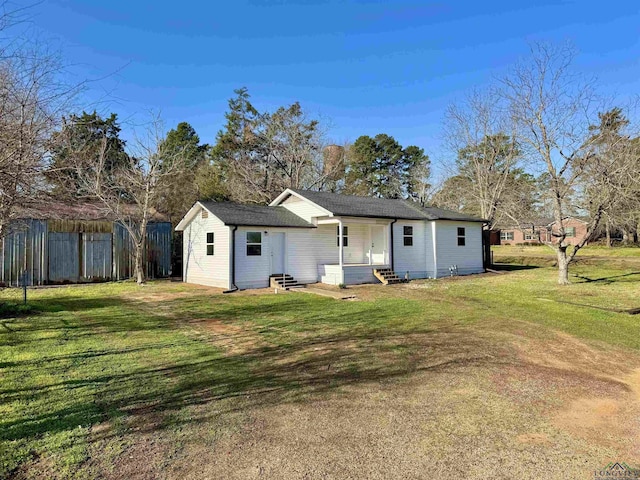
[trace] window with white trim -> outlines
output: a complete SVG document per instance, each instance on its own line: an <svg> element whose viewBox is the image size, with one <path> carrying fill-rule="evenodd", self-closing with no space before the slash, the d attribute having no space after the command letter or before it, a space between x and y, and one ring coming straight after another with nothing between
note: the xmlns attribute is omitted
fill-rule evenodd
<svg viewBox="0 0 640 480"><path fill-rule="evenodd" d="M413 246L413 226L403 226L403 245L406 246Z"/></svg>
<svg viewBox="0 0 640 480"><path fill-rule="evenodd" d="M262 238L262 232L246 232L246 256L261 256Z"/></svg>
<svg viewBox="0 0 640 480"><path fill-rule="evenodd" d="M514 239L514 232L512 231L501 231L500 234L500 239L503 240L509 240L513 241Z"/></svg>
<svg viewBox="0 0 640 480"><path fill-rule="evenodd" d="M457 245L460 246L465 246L466 244L466 231L465 227L458 227L457 230Z"/></svg>
<svg viewBox="0 0 640 480"><path fill-rule="evenodd" d="M538 238L535 233L527 232L525 232L524 237L525 240L538 240Z"/></svg>
<svg viewBox="0 0 640 480"><path fill-rule="evenodd" d="M575 227L565 227L565 233L567 238L572 238L576 236L576 231Z"/></svg>
<svg viewBox="0 0 640 480"><path fill-rule="evenodd" d="M342 227L343 231L343 246L346 247L348 246L348 229L347 225ZM336 232L337 240L337 246L340 246L340 225L338 225L337 228Z"/></svg>
<svg viewBox="0 0 640 480"><path fill-rule="evenodd" d="M206 256L210 256L214 255L214 232L207 232L206 237Z"/></svg>

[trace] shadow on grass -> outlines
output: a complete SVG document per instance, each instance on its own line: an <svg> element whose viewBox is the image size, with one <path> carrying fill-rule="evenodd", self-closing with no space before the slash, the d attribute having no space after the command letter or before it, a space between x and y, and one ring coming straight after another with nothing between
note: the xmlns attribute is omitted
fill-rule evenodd
<svg viewBox="0 0 640 480"><path fill-rule="evenodd" d="M573 274L574 277L582 280L582 283L595 283L610 284L622 281L640 281L640 272L633 272L619 275L613 275L605 277L595 278L588 277L583 275ZM638 276L638 279L629 279L633 276Z"/></svg>
<svg viewBox="0 0 640 480"><path fill-rule="evenodd" d="M495 263L492 265L492 269L500 271L511 271L528 270L541 268L540 266L534 265L530 265L499 263Z"/></svg>
<svg viewBox="0 0 640 480"><path fill-rule="evenodd" d="M371 302L342 303L330 300L291 295L262 298L194 297L162 303L173 315L155 316L136 310L135 303L125 302L130 311L115 314L110 308L123 301L112 299L93 299L87 303L55 301L61 308L74 312L89 306L89 318L59 327L78 342L90 335L99 335L114 341L130 331L127 322L142 324L135 331L149 330L144 345L45 356L33 361L20 360L2 363L3 374L17 375L27 366L57 381L36 385L27 382L18 388L0 390L0 404L39 405L29 413L0 421L0 441L28 440L102 422L121 415L166 415L190 407L213 403L216 413L304 400L314 395L361 383L390 380L419 371L454 371L460 366L500 362L501 354L485 341L456 329L433 329L422 323L409 330L393 326L401 303L408 315L420 314L420 307L407 307L407 302L392 302L387 305ZM199 330L197 338L185 336L183 328L205 319L236 325L236 332L223 335ZM240 351L224 350L216 343L221 337L243 347ZM208 415L206 407L200 416L191 416L183 422L202 422ZM165 336L161 345L150 341L155 334ZM153 422L149 429L162 428L163 423ZM49 370L61 362L61 371ZM27 324L20 327L28 331L35 326ZM240 328L237 321L251 323ZM272 343L256 341L271 338ZM48 322L59 321L53 315Z"/></svg>

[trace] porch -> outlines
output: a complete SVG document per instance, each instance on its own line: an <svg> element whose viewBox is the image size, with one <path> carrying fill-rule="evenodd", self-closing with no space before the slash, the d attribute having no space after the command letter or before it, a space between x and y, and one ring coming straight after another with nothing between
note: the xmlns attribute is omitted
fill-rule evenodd
<svg viewBox="0 0 640 480"><path fill-rule="evenodd" d="M374 274L374 269L384 269L390 266L386 264L378 264L374 265L366 264L346 264L342 266L335 264L318 265L318 271L320 282L325 284L336 285L342 284L349 285L376 283L381 283Z"/></svg>
<svg viewBox="0 0 640 480"><path fill-rule="evenodd" d="M333 252L334 259L318 263L318 277L320 282L333 285L348 284L380 283L373 273L375 268L389 268L391 260L390 256L391 236L391 222L385 219L332 217L318 220L318 229L326 231L325 235L331 235L334 247Z"/></svg>

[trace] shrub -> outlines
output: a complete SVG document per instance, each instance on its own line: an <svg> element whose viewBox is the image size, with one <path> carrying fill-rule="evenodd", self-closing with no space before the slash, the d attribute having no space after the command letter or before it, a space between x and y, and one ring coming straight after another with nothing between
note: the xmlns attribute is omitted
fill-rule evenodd
<svg viewBox="0 0 640 480"><path fill-rule="evenodd" d="M30 305L25 305L21 303L7 302L0 302L0 318L8 318L15 317L28 314L33 312L33 307Z"/></svg>
<svg viewBox="0 0 640 480"><path fill-rule="evenodd" d="M345 289L347 288L346 284L342 283L341 283L337 285L339 286L338 287L341 289Z"/></svg>

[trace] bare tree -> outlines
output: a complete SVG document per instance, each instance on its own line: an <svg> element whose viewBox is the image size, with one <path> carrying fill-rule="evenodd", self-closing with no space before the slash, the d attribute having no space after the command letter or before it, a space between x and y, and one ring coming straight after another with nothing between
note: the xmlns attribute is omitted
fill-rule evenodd
<svg viewBox="0 0 640 480"><path fill-rule="evenodd" d="M456 157L456 175L467 179L469 190L465 195L473 199L478 208L478 214L484 219L488 220L488 227L493 228L504 200L509 182L515 168L521 160L521 153L516 140L516 125L507 114L500 96L494 88L484 92L473 91L462 102L448 106L445 118L445 137L449 147ZM512 215L513 211L507 210L503 212Z"/></svg>
<svg viewBox="0 0 640 480"><path fill-rule="evenodd" d="M125 228L134 247L134 272L137 283L141 284L145 282L144 256L148 224L158 212L162 189L176 176L184 174L190 163L186 151L167 147L165 142L163 124L156 116L148 125L141 136L136 134L126 161L114 168L106 168L110 144L106 136L102 140L96 165L88 169L82 146L75 145L69 154L70 160L76 167L76 177L88 199L97 200L106 214L117 221ZM66 137L63 130L56 136L63 142ZM91 151L95 154L95 146L91 145Z"/></svg>
<svg viewBox="0 0 640 480"><path fill-rule="evenodd" d="M58 80L62 69L58 56L50 54L36 46L32 46L28 49L23 45L21 51L14 51L9 55L0 59L0 237L6 233L6 228L16 215L16 207L26 205L45 190L41 175L47 151L46 144L60 117L65 111L80 86L70 86Z"/></svg>
<svg viewBox="0 0 640 480"><path fill-rule="evenodd" d="M558 283L569 284L569 266L581 248L589 241L599 225L603 215L606 200L602 197L594 198L591 205L582 205L582 211L590 215L586 236L569 252L565 224L569 212L575 208L570 201L572 191L588 180L585 168L591 161L592 170L598 170L597 175L604 175L610 166L604 156L594 156L592 150L593 140L590 136L589 127L594 116L594 95L590 83L572 72L571 67L575 54L571 47L536 44L531 47L531 56L528 61L518 64L504 81L504 95L509 104L510 114L518 126L518 139L525 147L532 166L545 172L545 188L550 194L556 229L552 232L553 240L547 244L557 252Z"/></svg>

